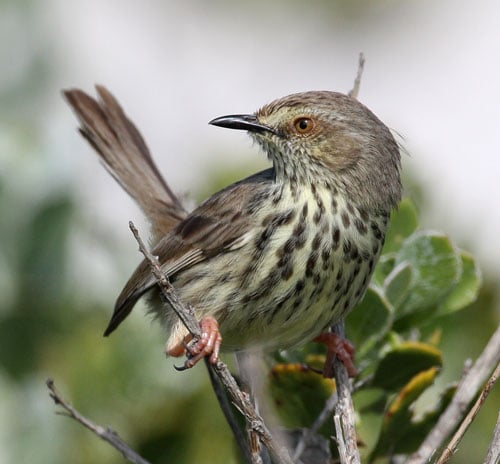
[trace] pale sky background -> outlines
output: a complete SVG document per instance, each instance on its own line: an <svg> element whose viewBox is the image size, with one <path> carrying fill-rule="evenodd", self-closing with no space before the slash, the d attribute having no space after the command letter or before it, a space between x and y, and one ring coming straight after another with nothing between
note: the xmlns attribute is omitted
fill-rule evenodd
<svg viewBox="0 0 500 464"><path fill-rule="evenodd" d="M404 156L405 169L415 172L432 202L431 216L425 220L427 226L445 231L477 254L484 268L499 271L500 199L500 31L500 4L494 0L468 2L419 0L399 1L343 2L344 7L321 8L317 2L281 1L255 1L244 4L228 1L190 1L52 0L40 3L39 14L32 25L15 24L23 19L2 15L21 48L46 47L56 63L38 119L51 162L44 161L44 173L52 185L62 178L76 185L84 210L114 231L128 240L127 221L141 217L130 201L110 179L75 130L76 120L60 97L60 88L76 86L92 92L94 83L103 83L113 92L142 131L160 167L175 191L195 191L206 173L220 167L263 159L243 133L207 126L209 119L224 114L251 112L270 100L296 91L327 89L347 92L352 86L359 51L365 52L366 66L359 98L388 125L402 135L410 156ZM23 70L23 53L4 61L4 83ZM352 3L360 7L361 15L351 11ZM37 34L45 36L37 46Z"/></svg>

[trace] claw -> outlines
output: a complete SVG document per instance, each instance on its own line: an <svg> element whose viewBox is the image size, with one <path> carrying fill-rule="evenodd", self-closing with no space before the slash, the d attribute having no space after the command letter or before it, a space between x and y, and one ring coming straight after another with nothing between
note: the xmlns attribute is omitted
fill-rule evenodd
<svg viewBox="0 0 500 464"><path fill-rule="evenodd" d="M204 357L209 356L210 363L215 364L219 361L219 354L222 341L222 337L219 330L218 322L212 317L208 316L203 318L200 322L202 333L200 340L193 340L190 335L184 340L181 347L176 347L168 353L171 354L180 352L180 348L187 353L188 358L182 366L173 366L178 371L183 371L191 368L199 362Z"/></svg>
<svg viewBox="0 0 500 464"><path fill-rule="evenodd" d="M176 371L181 372L186 370L190 368L186 365L186 363L182 364L184 365L179 366L175 365L173 366Z"/></svg>

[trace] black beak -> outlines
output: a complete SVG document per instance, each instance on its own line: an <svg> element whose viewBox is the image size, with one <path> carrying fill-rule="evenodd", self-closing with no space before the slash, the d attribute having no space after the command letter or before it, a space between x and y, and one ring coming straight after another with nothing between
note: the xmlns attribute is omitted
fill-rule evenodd
<svg viewBox="0 0 500 464"><path fill-rule="evenodd" d="M221 127L233 129L245 130L253 132L270 132L276 135L276 133L271 127L264 125L260 123L255 115L229 115L216 118L210 121L209 124Z"/></svg>

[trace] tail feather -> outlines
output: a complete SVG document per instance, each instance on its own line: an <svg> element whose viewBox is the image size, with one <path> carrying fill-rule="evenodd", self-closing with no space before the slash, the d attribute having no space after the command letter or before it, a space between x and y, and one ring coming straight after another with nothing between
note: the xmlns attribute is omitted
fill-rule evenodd
<svg viewBox="0 0 500 464"><path fill-rule="evenodd" d="M188 215L186 211L179 200L169 187L161 175L152 158L146 143L135 125L130 121L117 101L109 91L103 86L96 86L100 100L95 99L78 89L72 89L64 91L64 95L81 123L79 131L99 155L105 167L130 196L136 201L151 222L154 242L156 242Z"/></svg>

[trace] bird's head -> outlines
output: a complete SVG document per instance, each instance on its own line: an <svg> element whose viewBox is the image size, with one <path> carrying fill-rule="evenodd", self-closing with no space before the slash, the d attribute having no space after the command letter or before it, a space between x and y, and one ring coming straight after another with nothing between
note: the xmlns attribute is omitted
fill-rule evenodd
<svg viewBox="0 0 500 464"><path fill-rule="evenodd" d="M331 91L313 91L294 94L278 99L264 106L254 114L225 116L212 120L210 124L230 128L247 130L262 148L273 163L277 182L290 182L298 184L323 184L343 191L361 206L395 207L400 200L402 188L400 178L400 149L390 131L369 109L351 97Z"/></svg>

